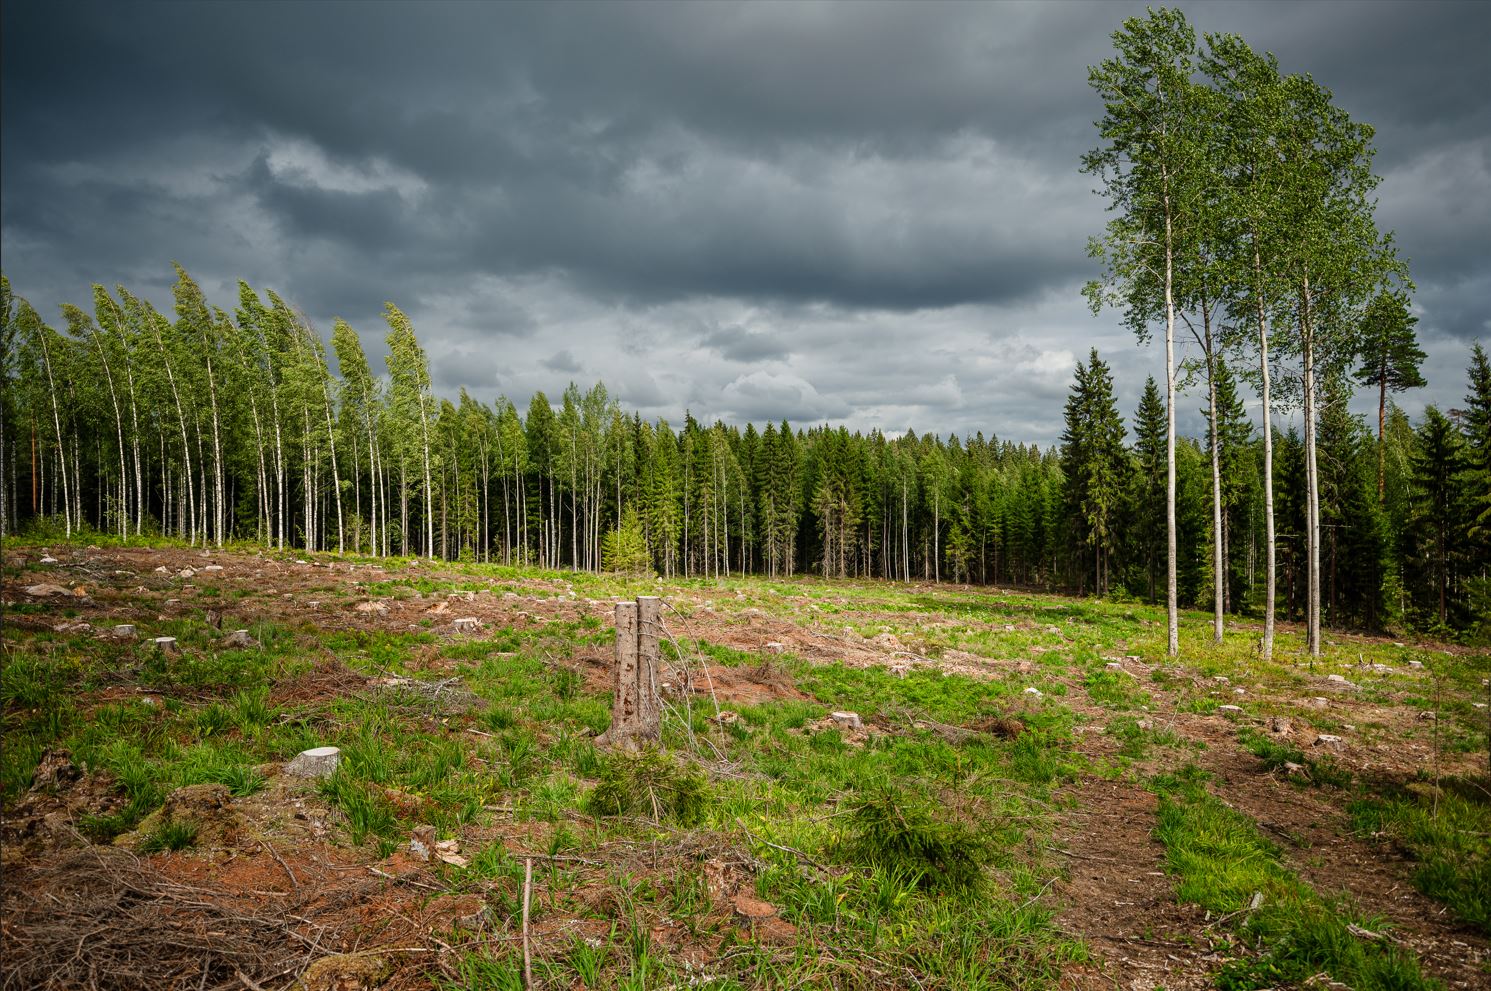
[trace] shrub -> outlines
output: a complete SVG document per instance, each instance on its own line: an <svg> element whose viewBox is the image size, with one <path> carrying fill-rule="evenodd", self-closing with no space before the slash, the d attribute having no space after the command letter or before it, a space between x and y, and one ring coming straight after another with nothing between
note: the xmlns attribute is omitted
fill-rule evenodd
<svg viewBox="0 0 1491 991"><path fill-rule="evenodd" d="M925 890L964 891L981 886L984 867L994 860L995 851L989 839L972 824L922 794L880 786L867 794L852 805L850 819L853 834L844 848L851 858L883 870L917 878L917 886Z"/></svg>
<svg viewBox="0 0 1491 991"><path fill-rule="evenodd" d="M599 768L600 782L585 799L584 811L597 816L641 815L659 822L666 818L684 825L693 825L703 820L708 796L707 783L701 773L685 766L658 750L649 749L635 753L615 752L605 756Z"/></svg>

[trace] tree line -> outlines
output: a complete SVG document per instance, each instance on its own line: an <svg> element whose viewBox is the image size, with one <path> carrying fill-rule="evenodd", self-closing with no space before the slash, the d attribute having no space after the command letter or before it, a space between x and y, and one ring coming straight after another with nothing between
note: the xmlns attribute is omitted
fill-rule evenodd
<svg viewBox="0 0 1491 991"><path fill-rule="evenodd" d="M162 534L205 546L234 542L362 555L414 555L555 568L653 570L669 576L816 575L1020 585L1154 601L1163 598L1166 572L1167 419L1161 390L1151 378L1127 424L1117 405L1111 372L1096 352L1076 367L1060 445L1044 448L992 438L851 432L843 427L704 423L687 414L678 426L629 414L600 385L566 388L556 404L538 392L522 411L503 396L490 405L462 393L455 402L434 396L424 353L409 319L392 303L386 307L386 373L374 374L356 330L337 320L327 347L306 318L277 295L241 285L233 313L211 305L188 273L178 268L171 316L124 288L95 287L92 311L64 305L65 328L53 328L1 278L0 528L112 533L122 540ZM1325 376L1320 402L1323 605L1328 625L1473 631L1491 612L1491 367L1478 344L1472 351L1465 408L1446 414L1431 407L1417 425L1387 400L1380 439L1346 408L1354 380L1342 373ZM1208 394L1208 436L1176 443L1177 599L1200 607L1220 598L1224 614L1261 615L1267 590L1263 436L1246 412L1239 377L1219 358ZM1279 599L1285 617L1304 617L1308 602L1306 453L1299 430L1274 431ZM1220 456L1221 525L1213 514L1212 451ZM1215 582L1214 550L1225 562L1220 586Z"/></svg>

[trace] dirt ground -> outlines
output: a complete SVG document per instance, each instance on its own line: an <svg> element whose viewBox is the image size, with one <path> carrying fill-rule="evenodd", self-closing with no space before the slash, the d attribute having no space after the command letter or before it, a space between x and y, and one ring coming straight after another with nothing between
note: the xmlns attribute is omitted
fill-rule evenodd
<svg viewBox="0 0 1491 991"><path fill-rule="evenodd" d="M307 991L428 987L425 972L474 943L518 938L487 906L518 896L510 878L468 897L441 896L428 866L401 853L375 862L325 841L338 815L310 790L270 768L271 788L240 805L233 841L200 855L145 855L89 845L76 831L81 818L114 812L122 801L108 776L88 775L57 754L32 792L8 804L0 817L6 969L0 991L52 980L55 986L175 988L176 976L151 971L166 946L211 957L211 987L286 988L307 958L336 958L323 975L300 975ZM532 628L592 616L609 625L613 602L580 598L561 580L486 581L492 588L446 596L374 597L367 585L410 574L402 569L180 550L67 551L49 576L66 594L29 595L34 572L4 586L7 601L55 601L78 615L49 611L6 616L12 631L89 627L100 632L136 616L143 600L162 618L213 608L225 630L264 619L338 630L448 630L456 618L475 617L483 630ZM1155 795L1133 783L1093 777L1069 787L1054 844L1069 873L1052 891L1059 926L1085 940L1095 960L1069 968L1062 983L1070 988L1205 988L1222 962L1198 908L1177 903L1153 830ZM1453 988L1486 987L1491 945L1413 888L1410 863L1389 846L1351 837L1340 793L1302 787L1262 770L1257 759L1239 749L1232 718L1180 711L1181 694L1206 690L1205 679L1161 685L1148 680L1154 666L1125 661L1154 699L1155 718L1182 739L1206 744L1198 759L1230 804L1252 817L1285 852L1291 867L1323 893L1345 893L1363 909L1391 920L1395 938L1416 953L1427 972ZM690 593L673 596L665 622L676 635L765 656L757 665L697 664L664 672L664 692L730 707L806 697L771 656L788 653L810 663L882 666L900 673L928 667L999 680L1026 669L1031 654L999 660L955 651L924 657L888 633L869 638L777 616ZM702 865L723 906L746 888L750 855L683 837L668 850L630 851L661 865ZM1301 697L1323 697L1332 721L1383 727L1376 739L1405 735L1418 716L1410 706L1386 706L1332 690L1322 677ZM1349 742L1334 756L1353 774L1408 780L1425 762L1421 747ZM328 656L304 674L272 686L275 705L354 693L369 681ZM1076 746L1090 756L1110 755L1118 745L1102 731L1111 713L1090 702L1075 678L1064 700L1084 721ZM543 855L547 824L501 823L474 840L499 838L514 856ZM581 647L567 661L594 690L610 690L611 653L603 647ZM659 922L653 935L660 945L705 959L711 951ZM534 931L539 941L585 938L585 922L555 920ZM256 592L249 606L195 594L208 584ZM1288 738L1307 748L1317 732L1296 715ZM1444 773L1473 771L1474 754L1445 755ZM76 947L79 932L102 949L83 970ZM422 564L419 575L464 582L472 579ZM6 553L8 566L33 565L35 552ZM437 939L435 932L460 932L471 944ZM442 664L435 651L410 667ZM567 865L576 871L602 873L584 862Z"/></svg>

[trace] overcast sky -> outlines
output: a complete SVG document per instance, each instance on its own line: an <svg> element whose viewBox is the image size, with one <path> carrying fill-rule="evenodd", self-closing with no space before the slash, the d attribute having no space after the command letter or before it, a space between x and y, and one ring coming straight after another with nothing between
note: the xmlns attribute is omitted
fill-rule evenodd
<svg viewBox="0 0 1491 991"><path fill-rule="evenodd" d="M1095 272L1084 245L1104 224L1103 203L1076 169L1101 110L1086 81L1087 67L1103 58L1130 4L810 4L66 3L5 0L0 124L0 251L14 289L49 315L64 301L88 304L90 282L122 283L166 306L176 259L227 309L239 278L286 295L326 333L343 316L381 356L382 302L392 299L414 319L439 393L516 400L602 379L615 398L648 417L847 423L851 428L973 433L1047 444L1056 438L1074 363L1096 345L1114 368L1126 418L1148 373L1163 377L1159 349L1137 345L1112 314L1090 315L1078 290ZM1491 3L1182 3L1198 31L1232 31L1332 89L1341 107L1377 128L1380 218L1410 260L1430 387L1402 398L1406 409L1460 404L1470 342L1491 340ZM1183 425L1197 431L1200 392L1185 400Z"/></svg>

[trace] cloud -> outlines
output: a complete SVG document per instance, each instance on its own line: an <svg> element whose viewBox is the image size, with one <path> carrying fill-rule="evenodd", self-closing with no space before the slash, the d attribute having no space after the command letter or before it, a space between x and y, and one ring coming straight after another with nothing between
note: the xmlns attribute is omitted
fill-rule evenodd
<svg viewBox="0 0 1491 991"><path fill-rule="evenodd" d="M350 19L335 5L7 4L0 8L0 245L12 284L48 314L62 301L87 302L89 282L124 283L166 307L173 259L184 264L219 303L232 304L236 279L279 290L327 330L338 315L360 330L374 367L381 367L384 301L396 300L416 324L441 393L526 399L593 375L646 415L842 421L855 428L1055 440L1073 365L1097 345L1114 369L1121 408L1131 414L1146 375L1162 371L1155 347L1138 347L1113 314L1088 314L1078 289L1095 272L1083 249L1107 216L1076 163L1095 140L1087 67L1111 53L1110 33L1143 3L948 5L884 4L549 5L375 4ZM1479 50L1491 25L1488 5L1196 3L1186 9L1199 30L1234 31L1333 89L1340 104L1377 127L1380 219L1412 262L1431 386L1406 402L1458 402L1467 341L1491 335L1484 304L1491 278L1491 71ZM1181 424L1199 430L1194 398L1186 399Z"/></svg>

